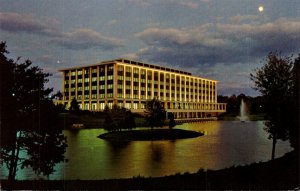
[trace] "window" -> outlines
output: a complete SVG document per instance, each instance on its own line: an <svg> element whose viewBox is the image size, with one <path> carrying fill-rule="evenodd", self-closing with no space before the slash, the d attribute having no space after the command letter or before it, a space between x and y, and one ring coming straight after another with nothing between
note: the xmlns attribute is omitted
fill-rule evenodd
<svg viewBox="0 0 300 191"><path fill-rule="evenodd" d="M105 72L105 68L104 67L100 67L99 71L100 69L100 73L104 73Z"/></svg>
<svg viewBox="0 0 300 191"><path fill-rule="evenodd" d="M103 90L105 89L105 85L100 85L100 89Z"/></svg>
<svg viewBox="0 0 300 191"><path fill-rule="evenodd" d="M108 77L107 75L107 80L112 80L113 79L113 75L109 75Z"/></svg>
<svg viewBox="0 0 300 191"><path fill-rule="evenodd" d="M105 81L105 76L100 76L100 81Z"/></svg>
<svg viewBox="0 0 300 191"><path fill-rule="evenodd" d="M109 73L110 72L113 71L113 65L109 65L108 68Z"/></svg>
<svg viewBox="0 0 300 191"><path fill-rule="evenodd" d="M108 84L108 89L113 89L113 84Z"/></svg>

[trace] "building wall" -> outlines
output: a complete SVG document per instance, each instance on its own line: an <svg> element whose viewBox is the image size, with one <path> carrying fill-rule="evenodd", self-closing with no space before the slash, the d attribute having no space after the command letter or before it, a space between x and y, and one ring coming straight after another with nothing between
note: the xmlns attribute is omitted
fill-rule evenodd
<svg viewBox="0 0 300 191"><path fill-rule="evenodd" d="M217 103L217 81L193 76L187 72L128 60L122 59L104 62L97 65L60 70L63 72L63 99L68 105L75 96L80 105L83 110L90 110L99 111L104 109L107 104L110 108L114 104L130 109L134 112L143 112L147 100L157 97L164 103L165 109L170 112L174 112L178 116L183 112L197 112L191 115L196 117L206 115L208 112L212 114L226 111L226 104Z"/></svg>

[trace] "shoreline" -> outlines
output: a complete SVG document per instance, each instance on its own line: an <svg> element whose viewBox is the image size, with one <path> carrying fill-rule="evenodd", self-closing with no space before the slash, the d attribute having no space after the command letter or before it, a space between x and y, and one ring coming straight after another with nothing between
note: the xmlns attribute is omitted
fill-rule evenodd
<svg viewBox="0 0 300 191"><path fill-rule="evenodd" d="M14 189L59 189L63 190L84 189L109 190L135 190L139 189L146 190L151 190L155 189L164 190L184 190L207 189L245 189L249 190L258 189L281 189L285 190L299 188L299 155L294 151L292 151L279 158L266 162L255 163L243 166L236 166L218 170L204 170L200 169L197 173L178 173L174 175L153 178L149 177L136 177L125 179L86 180L24 180L11 182L7 180L0 180L1 185L1 189L13 190Z"/></svg>

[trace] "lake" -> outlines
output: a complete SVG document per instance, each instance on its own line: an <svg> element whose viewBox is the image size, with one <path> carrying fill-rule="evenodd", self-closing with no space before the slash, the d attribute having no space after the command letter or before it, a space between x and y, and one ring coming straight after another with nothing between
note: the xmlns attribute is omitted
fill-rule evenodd
<svg viewBox="0 0 300 191"><path fill-rule="evenodd" d="M268 139L268 135L264 130L264 125L262 121L253 121L242 123L238 121L209 121L205 122L187 123L176 126L176 128L205 132L205 135L195 138L172 141L136 141L125 143L113 143L97 138L99 134L105 133L104 129L92 129L80 130L76 132L65 130L64 132L67 137L68 145L66 156L70 162L58 164L56 167L56 172L51 175L49 179L76 179L89 180L119 178L130 178L136 176L155 177L187 172L191 173L196 172L200 169L210 169L215 170L233 166L249 164L255 162L266 161L270 160L271 156L272 141ZM284 142L278 141L276 148L276 157L282 156L283 154L292 150L288 141ZM37 178L31 170L26 169L18 172L17 179L33 179ZM5 174L2 168L2 174Z"/></svg>

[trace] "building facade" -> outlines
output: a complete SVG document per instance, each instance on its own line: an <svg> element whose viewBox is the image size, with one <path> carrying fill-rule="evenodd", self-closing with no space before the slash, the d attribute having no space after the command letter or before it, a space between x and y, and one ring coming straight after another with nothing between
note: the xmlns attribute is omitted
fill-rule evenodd
<svg viewBox="0 0 300 191"><path fill-rule="evenodd" d="M104 61L94 65L64 69L60 70L63 74L63 101L68 107L74 97L77 100L81 109L95 111L100 111L104 109L106 105L111 108L113 104L129 109L133 112L137 112L144 113L146 101L157 97L164 105L167 112L172 112L176 118L203 118L216 116L226 111L226 104L222 103L217 103L217 81L194 76L190 73L179 70L130 60L121 58L116 60Z"/></svg>

